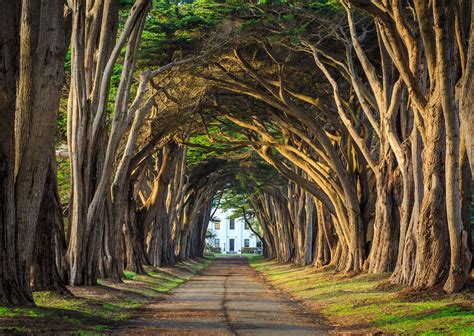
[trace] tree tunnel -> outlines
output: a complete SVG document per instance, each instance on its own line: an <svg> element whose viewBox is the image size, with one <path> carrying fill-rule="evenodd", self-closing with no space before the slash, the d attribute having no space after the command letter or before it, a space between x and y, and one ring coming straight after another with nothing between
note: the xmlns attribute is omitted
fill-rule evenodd
<svg viewBox="0 0 474 336"><path fill-rule="evenodd" d="M151 267L171 264L204 254L206 233L213 209L223 194L244 219L258 224L266 258L346 273L392 273L391 282L423 289L441 286L449 293L462 290L471 268L471 184L472 162L469 123L472 113L473 34L469 12L448 1L416 2L415 7L388 6L382 11L375 1L297 1L290 7L285 1L240 3L216 1L179 2L139 0L133 1L66 1L56 0L29 6L30 1L3 0L0 5L0 48L5 62L0 64L0 237L0 302L32 305L31 289L47 288L66 291L66 286L95 285L100 277L121 281L125 270L144 274ZM67 159L55 157L54 147L67 144Z"/></svg>

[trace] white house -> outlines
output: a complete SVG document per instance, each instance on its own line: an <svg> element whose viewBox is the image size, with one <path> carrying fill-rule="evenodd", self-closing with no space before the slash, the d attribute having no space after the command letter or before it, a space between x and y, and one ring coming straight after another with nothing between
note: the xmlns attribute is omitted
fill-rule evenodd
<svg viewBox="0 0 474 336"><path fill-rule="evenodd" d="M232 210L225 211L219 208L215 213L213 219L218 221L210 221L209 224L208 230L214 234L214 238L207 242L214 247L219 248L222 253L242 253L242 247L257 248L261 248L261 243L257 236L253 233L245 222L243 218L231 219Z"/></svg>

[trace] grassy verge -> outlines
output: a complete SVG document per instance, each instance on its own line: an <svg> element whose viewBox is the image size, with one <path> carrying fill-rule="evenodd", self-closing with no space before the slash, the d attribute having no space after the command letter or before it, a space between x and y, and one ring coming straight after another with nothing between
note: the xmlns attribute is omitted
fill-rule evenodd
<svg viewBox="0 0 474 336"><path fill-rule="evenodd" d="M281 265L273 261L265 261L260 257L253 257L248 260L254 268L265 275L272 285L286 291L318 311L341 330L380 331L385 333L439 335L443 334L474 335L474 293L466 291L455 295L446 295L439 292L421 293L412 291L408 288L390 286L387 279L389 275L370 275L366 274L348 278L329 271L318 271L311 267L295 267L291 265Z"/></svg>
<svg viewBox="0 0 474 336"><path fill-rule="evenodd" d="M80 335L93 335L100 334L122 323L128 319L150 300L166 293L188 280L196 273L208 265L210 258L202 259L183 262L171 267L155 268L149 268L146 275L141 275L130 272L125 273L126 278L123 283L116 283L106 280L100 280L98 286L70 288L72 295L67 297L50 292L35 292L34 297L37 307L31 308L19 308L4 306L0 306L0 334L30 335L64 333Z"/></svg>

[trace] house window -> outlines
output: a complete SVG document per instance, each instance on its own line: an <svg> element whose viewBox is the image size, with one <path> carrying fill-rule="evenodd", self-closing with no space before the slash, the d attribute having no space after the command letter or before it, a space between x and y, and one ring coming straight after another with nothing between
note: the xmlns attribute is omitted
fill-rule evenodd
<svg viewBox="0 0 474 336"><path fill-rule="evenodd" d="M235 228L235 219L230 219L229 225L229 229L232 230L236 229Z"/></svg>
<svg viewBox="0 0 474 336"><path fill-rule="evenodd" d="M258 241L256 245L256 247L261 248L262 246L262 242L260 241Z"/></svg>
<svg viewBox="0 0 474 336"><path fill-rule="evenodd" d="M249 226L247 222L245 222L245 227L244 225L245 230L249 230Z"/></svg>
<svg viewBox="0 0 474 336"><path fill-rule="evenodd" d="M218 238L217 237L214 241L214 245L215 247L219 247L220 245L220 239Z"/></svg>
<svg viewBox="0 0 474 336"><path fill-rule="evenodd" d="M213 225L215 226L215 230L219 230L220 228L220 222L217 222Z"/></svg>
<svg viewBox="0 0 474 336"><path fill-rule="evenodd" d="M244 239L244 247L249 247L250 243L249 245L249 239Z"/></svg>

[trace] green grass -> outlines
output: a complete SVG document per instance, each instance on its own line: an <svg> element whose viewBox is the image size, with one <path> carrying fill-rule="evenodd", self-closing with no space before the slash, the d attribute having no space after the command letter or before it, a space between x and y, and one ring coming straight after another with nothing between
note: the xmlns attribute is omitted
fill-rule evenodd
<svg viewBox="0 0 474 336"><path fill-rule="evenodd" d="M363 324L362 328L374 331L379 331L391 333L436 335L441 334L451 334L474 335L474 314L473 293L464 292L454 295L447 295L440 293L411 293L407 288L388 286L388 274L382 275L373 275L365 274L348 278L329 271L316 270L311 267L296 267L289 265L280 265L273 261L265 261L260 257L249 258L250 264L257 270L265 274L273 285L289 292L318 310L331 321L348 328L352 326Z"/></svg>
<svg viewBox="0 0 474 336"><path fill-rule="evenodd" d="M131 280L135 278L137 274L135 272L125 271L124 272L125 279L127 279Z"/></svg>
<svg viewBox="0 0 474 336"><path fill-rule="evenodd" d="M70 165L70 160L66 159L59 159L57 167L58 172L57 173L58 187L60 199L62 204L68 204L70 200L70 191L71 187L70 182L71 178L70 173L71 168Z"/></svg>
<svg viewBox="0 0 474 336"><path fill-rule="evenodd" d="M105 325L95 325L94 328L96 331L104 331L109 329L109 327Z"/></svg>
<svg viewBox="0 0 474 336"><path fill-rule="evenodd" d="M113 325L131 318L135 311L154 298L173 289L189 280L194 274L207 266L211 259L207 258L202 260L193 260L180 263L172 267L162 268L148 268L146 276L130 272L125 272L124 283L114 283L108 280L101 280L99 286L72 288L72 296L64 296L51 292L34 292L34 299L37 307L29 308L23 308L4 306L0 306L0 334L7 333L34 334L38 332L46 333L50 331L54 333L55 328L63 327L61 331L68 330L73 330L79 335L98 335L107 330L111 329Z"/></svg>
<svg viewBox="0 0 474 336"><path fill-rule="evenodd" d="M29 334L29 329L22 327L13 326L11 327L6 327L1 330L6 334L19 335Z"/></svg>
<svg viewBox="0 0 474 336"><path fill-rule="evenodd" d="M11 317L17 315L16 311L15 313L15 308L8 307L4 307L0 306L0 318L9 317Z"/></svg>

